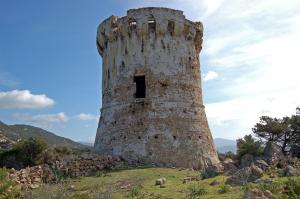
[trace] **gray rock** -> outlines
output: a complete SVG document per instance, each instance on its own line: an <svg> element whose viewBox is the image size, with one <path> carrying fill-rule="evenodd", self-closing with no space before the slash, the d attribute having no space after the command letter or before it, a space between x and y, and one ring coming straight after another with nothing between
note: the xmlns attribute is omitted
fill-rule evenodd
<svg viewBox="0 0 300 199"><path fill-rule="evenodd" d="M242 156L241 161L241 165L240 163L241 168L248 167L253 163L254 159L253 155L247 154L246 154Z"/></svg>
<svg viewBox="0 0 300 199"><path fill-rule="evenodd" d="M210 166L207 168L205 170L202 174L202 178L205 179L214 177L224 172L224 168L222 164L223 163L221 163L214 165Z"/></svg>
<svg viewBox="0 0 300 199"><path fill-rule="evenodd" d="M239 170L235 173L229 178L227 179L226 184L237 185L244 185L250 182L253 182L258 179L262 177L263 175L263 170L253 164L249 167L246 167Z"/></svg>
<svg viewBox="0 0 300 199"><path fill-rule="evenodd" d="M167 179L163 177L161 178L160 178L155 181L155 185L161 185L165 184L166 180Z"/></svg>
<svg viewBox="0 0 300 199"><path fill-rule="evenodd" d="M224 169L224 173L229 174L234 174L237 170L238 172L238 169L235 165L235 164L231 162L227 163L222 162L224 163L222 163Z"/></svg>
<svg viewBox="0 0 300 199"><path fill-rule="evenodd" d="M255 188L256 189L254 189L247 191L242 199L276 199L271 192L267 190L263 191Z"/></svg>
<svg viewBox="0 0 300 199"><path fill-rule="evenodd" d="M266 171L269 167L269 166L266 161L259 159L260 160L255 160L254 164L264 171Z"/></svg>
<svg viewBox="0 0 300 199"><path fill-rule="evenodd" d="M268 142L265 147L264 150L263 154L264 158L269 165L273 165L277 164L280 160L284 159L284 156L279 146L272 142Z"/></svg>
<svg viewBox="0 0 300 199"><path fill-rule="evenodd" d="M282 172L282 175L285 176L289 177L290 176L297 176L298 173L296 169L293 167L289 165L285 167Z"/></svg>

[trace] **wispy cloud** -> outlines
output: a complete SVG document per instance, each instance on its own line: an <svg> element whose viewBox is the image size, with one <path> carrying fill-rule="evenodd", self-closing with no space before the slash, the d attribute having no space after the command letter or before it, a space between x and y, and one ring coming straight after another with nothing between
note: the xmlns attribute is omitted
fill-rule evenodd
<svg viewBox="0 0 300 199"><path fill-rule="evenodd" d="M87 113L81 113L79 114L74 116L74 119L83 121L96 120L96 122L99 118L99 116L97 115L95 115Z"/></svg>
<svg viewBox="0 0 300 199"><path fill-rule="evenodd" d="M217 76L219 76L217 72L213 71L209 71L205 74L204 75L204 76L203 80L206 81L214 80L215 79L219 77Z"/></svg>
<svg viewBox="0 0 300 199"><path fill-rule="evenodd" d="M32 109L39 108L43 108L52 106L55 103L54 100L48 97L44 94L38 94L40 95L33 94L28 90L11 90L13 91L1 92L0 93L0 108L12 109L15 108L19 109L28 108Z"/></svg>
<svg viewBox="0 0 300 199"><path fill-rule="evenodd" d="M19 113L15 114L15 118L22 121L34 123L41 123L43 124L48 123L46 124L52 123L56 123L65 122L69 121L69 117L63 112L58 112L60 113L52 114L38 114L40 115L25 114Z"/></svg>

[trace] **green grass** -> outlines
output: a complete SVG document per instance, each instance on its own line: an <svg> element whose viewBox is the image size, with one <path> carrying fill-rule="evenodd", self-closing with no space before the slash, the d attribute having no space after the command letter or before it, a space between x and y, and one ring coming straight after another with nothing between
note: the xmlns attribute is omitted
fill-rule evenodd
<svg viewBox="0 0 300 199"><path fill-rule="evenodd" d="M290 195L298 194L300 178L299 176L290 178L284 177L280 177L273 179L273 183L267 184L253 184L251 183L246 186L231 186L224 184L228 176L219 176L208 179L183 183L183 178L190 176L195 176L199 175L199 172L166 168L140 168L138 169L131 169L116 171L108 171L96 173L94 177L85 177L73 179L69 179L65 182L49 185L45 185L31 192L27 192L24 198L63 199L71 198L78 199L136 199L165 199L169 198L178 199L192 199L196 198L211 199L240 199L244 195L244 191L249 189L258 188L264 190L269 190L276 195L285 198L289 198L278 192L281 190L289 180L289 188ZM166 179L165 187L155 186L155 180L164 176ZM220 184L213 186L209 184L215 180ZM267 174L262 179L268 179ZM292 179L296 180L297 182L290 181Z"/></svg>
<svg viewBox="0 0 300 199"><path fill-rule="evenodd" d="M40 194L49 193L54 196L47 197L44 199L57 198L56 192L62 193L64 194L57 195L62 199L71 197L77 199L99 198L116 199L122 198L151 199L161 199L172 198L176 199L187 198L192 198L237 199L242 197L243 191L241 187L233 187L224 194L219 193L220 186L223 185L227 177L223 176L219 176L214 178L198 181L194 181L184 184L182 179L188 176L194 176L199 175L199 172L165 168L141 168L139 169L133 169L107 172L103 175L98 175L94 177L84 177L67 181L65 184L49 185L44 186L31 192L32 198L36 197L37 199ZM165 187L161 188L155 185L155 180L161 177L165 177L166 179ZM221 184L217 186L210 186L209 184L216 179ZM71 190L70 187L74 187Z"/></svg>

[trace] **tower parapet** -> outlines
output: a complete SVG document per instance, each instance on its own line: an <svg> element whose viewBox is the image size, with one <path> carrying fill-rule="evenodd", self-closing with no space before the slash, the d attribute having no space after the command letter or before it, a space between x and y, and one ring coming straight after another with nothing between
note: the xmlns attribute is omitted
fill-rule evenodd
<svg viewBox="0 0 300 199"><path fill-rule="evenodd" d="M219 162L208 125L203 105L200 72L199 55L202 43L203 27L201 22L193 22L186 19L182 11L165 8L151 8L129 9L126 17L120 17L112 16L102 22L98 28L97 35L97 48L103 59L102 70L102 102L101 115L94 147L103 154L119 155L128 160L171 166L202 168Z"/></svg>

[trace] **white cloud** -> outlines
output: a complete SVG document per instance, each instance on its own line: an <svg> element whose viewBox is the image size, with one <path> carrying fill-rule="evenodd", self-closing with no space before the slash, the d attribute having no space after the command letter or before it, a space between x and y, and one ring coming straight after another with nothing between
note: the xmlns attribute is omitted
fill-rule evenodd
<svg viewBox="0 0 300 199"><path fill-rule="evenodd" d="M40 124L44 124L57 123L65 122L69 121L69 117L63 112L58 112L60 113L52 114L43 114L37 115L25 114L21 114L19 113L15 114L15 118L22 121L27 122Z"/></svg>
<svg viewBox="0 0 300 199"><path fill-rule="evenodd" d="M82 121L97 120L99 119L99 116L97 115L89 114L85 113L81 113L79 114L75 116L74 115L74 119L80 120Z"/></svg>
<svg viewBox="0 0 300 199"><path fill-rule="evenodd" d="M44 94L37 95L33 94L28 90L11 90L13 91L1 92L0 93L0 108L15 108L19 109L26 108L43 108L51 106L55 103L53 99L49 98Z"/></svg>
<svg viewBox="0 0 300 199"><path fill-rule="evenodd" d="M296 107L300 105L300 89L289 89L291 90L276 91L263 94L237 98L230 100L215 103L211 103L206 105L206 110L208 118L210 124L215 137L220 137L237 138L242 136L247 133L251 133L251 130L254 124L258 122L260 116L267 115L273 117L280 117L289 116L296 113Z"/></svg>
<svg viewBox="0 0 300 199"><path fill-rule="evenodd" d="M209 71L205 74L204 75L204 79L202 80L207 81L212 80L218 78L218 76L219 76L217 72L213 71Z"/></svg>

